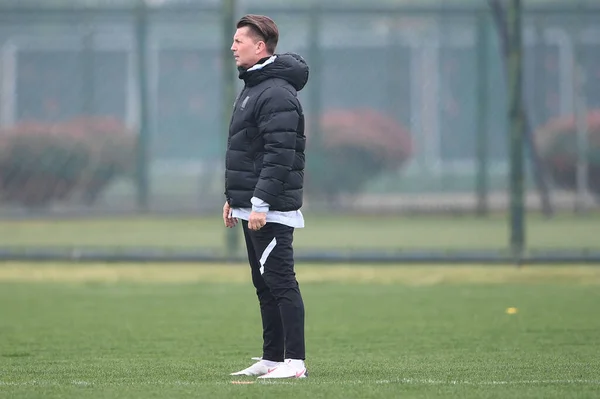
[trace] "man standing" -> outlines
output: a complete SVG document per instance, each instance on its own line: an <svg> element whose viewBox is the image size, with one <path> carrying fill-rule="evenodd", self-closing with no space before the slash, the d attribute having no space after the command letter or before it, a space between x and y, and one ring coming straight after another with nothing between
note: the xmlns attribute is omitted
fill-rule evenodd
<svg viewBox="0 0 600 399"><path fill-rule="evenodd" d="M294 269L293 238L294 229L304 227L304 219L300 210L303 200L303 181L305 162L304 114L296 93L308 82L309 69L302 57L291 53L275 54L279 36L277 25L268 16L246 15L238 21L231 49L239 71L239 77L245 84L235 103L230 125L226 156L225 194L227 199L223 209L224 224L231 229L241 219L251 271L252 280L259 300L263 329L263 357L251 366L231 375L247 375L262 378L303 378L307 376L305 364L304 306Z"/></svg>

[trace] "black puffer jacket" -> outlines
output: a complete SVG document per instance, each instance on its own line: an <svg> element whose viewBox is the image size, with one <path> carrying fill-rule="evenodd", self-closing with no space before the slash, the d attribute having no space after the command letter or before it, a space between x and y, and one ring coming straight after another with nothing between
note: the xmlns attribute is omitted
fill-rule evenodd
<svg viewBox="0 0 600 399"><path fill-rule="evenodd" d="M304 133L305 123L303 111L297 94L308 82L309 69L305 61L299 55L287 53L264 59L248 70L240 70L239 78L244 80L245 85L234 105L234 109L230 125L226 157L225 194L231 207L250 208L253 196L261 199L270 205L270 210L279 211L299 210L303 202L303 187L305 160L304 154L306 138Z"/></svg>

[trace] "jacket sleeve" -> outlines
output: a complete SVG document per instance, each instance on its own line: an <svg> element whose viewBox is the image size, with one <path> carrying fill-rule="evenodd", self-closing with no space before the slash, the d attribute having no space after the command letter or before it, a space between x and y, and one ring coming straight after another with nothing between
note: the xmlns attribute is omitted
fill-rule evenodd
<svg viewBox="0 0 600 399"><path fill-rule="evenodd" d="M261 199L268 204L273 204L275 200L283 190L283 186L292 167L295 157L296 138L300 117L298 110L296 97L288 90L282 87L275 86L267 89L263 92L258 100L255 110L259 133L262 137L264 144L264 152L262 168L254 193L254 197Z"/></svg>

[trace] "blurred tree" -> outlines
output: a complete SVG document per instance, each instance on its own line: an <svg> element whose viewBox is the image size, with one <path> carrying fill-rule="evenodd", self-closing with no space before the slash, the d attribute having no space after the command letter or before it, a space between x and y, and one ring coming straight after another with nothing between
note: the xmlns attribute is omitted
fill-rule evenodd
<svg viewBox="0 0 600 399"><path fill-rule="evenodd" d="M520 100L518 112L524 124L525 144L529 150L530 158L533 168L535 182L540 196L543 212L546 216L551 216L553 212L549 196L547 183L544 170L536 147L533 141L533 132L528 113L522 99ZM506 75L508 74L511 47L515 45L511 40L509 34L507 16L503 0L489 0L490 7L498 30ZM524 93L520 93L520 97L524 97Z"/></svg>

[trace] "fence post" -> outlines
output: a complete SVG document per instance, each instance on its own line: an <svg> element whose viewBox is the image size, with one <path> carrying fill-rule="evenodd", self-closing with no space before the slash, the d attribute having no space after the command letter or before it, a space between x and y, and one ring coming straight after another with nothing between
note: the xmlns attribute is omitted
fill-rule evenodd
<svg viewBox="0 0 600 399"><path fill-rule="evenodd" d="M573 56L572 63L574 88L573 89L573 107L576 124L577 150L576 183L576 202L575 209L576 213L585 213L587 210L587 197L589 193L589 164L588 153L589 149L588 134L586 86L585 53L581 47L581 43L576 39L583 33L580 24L572 27L570 36L573 47ZM577 7L578 11L582 13L583 4L578 2Z"/></svg>
<svg viewBox="0 0 600 399"><path fill-rule="evenodd" d="M86 30L83 32L81 54L81 70L82 74L81 99L81 113L87 117L94 115L95 89L95 65L94 32L92 27L86 27ZM87 24L91 23L87 18Z"/></svg>
<svg viewBox="0 0 600 399"><path fill-rule="evenodd" d="M136 21L135 38L137 70L137 83L139 107L139 133L138 135L136 160L137 204L139 210L144 212L148 210L149 189L149 164L148 155L150 142L149 129L149 107L147 69L147 44L148 40L147 25L147 8L144 0L138 0L136 10Z"/></svg>
<svg viewBox="0 0 600 399"><path fill-rule="evenodd" d="M321 66L320 35L321 28L320 15L320 7L318 2L314 2L311 6L309 14L309 41L308 56L310 63L310 82L309 99L310 121L309 123L311 135L310 139L318 142L321 138L320 126L321 112L321 80L320 82Z"/></svg>
<svg viewBox="0 0 600 399"><path fill-rule="evenodd" d="M223 98L222 111L224 138L226 143L228 136L228 128L231 115L236 96L235 91L235 81L236 77L235 72L234 63L230 49L236 21L237 0L222 0L222 43L221 48L222 82ZM239 250L239 236L238 229L234 228L230 229L227 227L225 241L226 241L225 256L229 259L233 259Z"/></svg>
<svg viewBox="0 0 600 399"><path fill-rule="evenodd" d="M587 210L587 202L589 178L589 162L588 157L589 145L588 141L587 110L587 103L585 93L584 68L580 65L575 65L575 81L576 89L575 98L575 111L577 139L577 156L576 179L576 213L585 213Z"/></svg>
<svg viewBox="0 0 600 399"><path fill-rule="evenodd" d="M489 85L488 61L489 53L487 50L489 46L489 31L488 24L486 20L486 14L482 12L478 14L477 23L477 74L478 78L476 98L477 98L477 134L476 141L477 161L478 165L476 182L477 192L477 215L484 216L488 214L489 210L488 198L489 188L488 180L489 176L488 132L488 113Z"/></svg>
<svg viewBox="0 0 600 399"><path fill-rule="evenodd" d="M508 102L510 133L509 147L510 153L510 239L511 252L515 262L520 263L523 254L525 242L524 231L524 147L525 126L522 102L523 70L522 47L522 5L521 0L510 0L507 16L508 46Z"/></svg>

